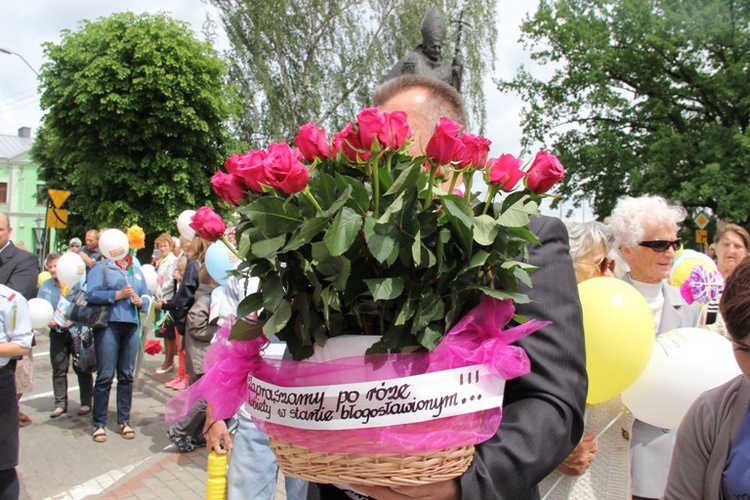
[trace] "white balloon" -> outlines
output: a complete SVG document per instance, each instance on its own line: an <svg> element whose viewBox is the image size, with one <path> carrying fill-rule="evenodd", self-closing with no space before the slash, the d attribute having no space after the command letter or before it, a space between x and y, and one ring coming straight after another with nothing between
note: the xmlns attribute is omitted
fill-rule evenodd
<svg viewBox="0 0 750 500"><path fill-rule="evenodd" d="M108 229L101 233L99 240L99 249L103 256L111 260L116 261L121 260L127 256L129 252L129 242L127 236L123 231L116 229Z"/></svg>
<svg viewBox="0 0 750 500"><path fill-rule="evenodd" d="M46 327L52 319L54 314L54 309L51 303L44 299L38 298L33 298L28 301L30 319L33 329L40 329Z"/></svg>
<svg viewBox="0 0 750 500"><path fill-rule="evenodd" d="M676 429L689 408L702 392L716 387L728 381L741 373L733 354L731 342L717 333L699 328L681 328L658 335L650 360L645 370L636 382L622 393L622 401L639 420L661 428Z"/></svg>
<svg viewBox="0 0 750 500"><path fill-rule="evenodd" d="M73 287L82 280L85 275L86 270L86 266L79 254L71 252L66 252L57 260L56 275L59 282L68 287Z"/></svg>
<svg viewBox="0 0 750 500"><path fill-rule="evenodd" d="M187 239L192 240L195 236L195 232L189 225L193 216L197 212L194 210L184 210L179 216L177 220L177 227L180 235Z"/></svg>
<svg viewBox="0 0 750 500"><path fill-rule="evenodd" d="M154 294L156 290L158 280L157 277L157 273L153 265L149 264L144 265L140 266L141 271L144 277L147 287L152 294Z"/></svg>

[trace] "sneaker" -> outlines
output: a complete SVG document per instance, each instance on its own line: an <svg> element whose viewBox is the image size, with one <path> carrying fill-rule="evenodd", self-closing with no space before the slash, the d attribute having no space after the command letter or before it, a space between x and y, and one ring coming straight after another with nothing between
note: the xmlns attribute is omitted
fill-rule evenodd
<svg viewBox="0 0 750 500"><path fill-rule="evenodd" d="M60 407L56 407L50 414L50 418L57 418L67 413L66 409Z"/></svg>
<svg viewBox="0 0 750 500"><path fill-rule="evenodd" d="M182 377L178 376L176 377L170 381L165 383L165 386L171 388L173 388L174 385L182 381Z"/></svg>
<svg viewBox="0 0 750 500"><path fill-rule="evenodd" d="M193 446L196 448L202 448L206 446L207 442L205 438L202 437L204 436L198 435L193 435L188 438Z"/></svg>
<svg viewBox="0 0 750 500"><path fill-rule="evenodd" d="M183 436L174 436L167 434L174 445L176 446L181 453L186 453L191 452L195 450L195 446L191 443L187 437Z"/></svg>
<svg viewBox="0 0 750 500"><path fill-rule="evenodd" d="M185 390L189 385L188 381L184 379L180 379L179 381L174 384L169 386L171 388L178 391Z"/></svg>

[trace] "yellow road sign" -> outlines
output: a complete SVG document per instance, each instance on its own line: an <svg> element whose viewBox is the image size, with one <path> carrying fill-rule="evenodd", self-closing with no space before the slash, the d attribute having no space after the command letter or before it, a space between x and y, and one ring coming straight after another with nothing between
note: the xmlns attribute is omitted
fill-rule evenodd
<svg viewBox="0 0 750 500"><path fill-rule="evenodd" d="M68 214L68 210L47 208L46 227L51 228L63 229L67 227Z"/></svg>
<svg viewBox="0 0 750 500"><path fill-rule="evenodd" d="M696 230L696 242L699 243L707 243L708 241L708 231L704 229L700 229L702 230Z"/></svg>
<svg viewBox="0 0 750 500"><path fill-rule="evenodd" d="M694 221L699 228L699 229L703 230L707 226L710 221L709 217L705 215L705 213L701 212L694 219Z"/></svg>
<svg viewBox="0 0 750 500"><path fill-rule="evenodd" d="M71 191L64 190L48 189L48 193L52 202L54 207L59 209L63 203L67 200L71 193Z"/></svg>

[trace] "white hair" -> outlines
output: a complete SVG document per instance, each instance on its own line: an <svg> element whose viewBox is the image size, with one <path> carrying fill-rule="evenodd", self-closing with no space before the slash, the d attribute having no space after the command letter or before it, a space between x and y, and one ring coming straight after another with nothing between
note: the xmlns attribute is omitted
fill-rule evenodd
<svg viewBox="0 0 750 500"><path fill-rule="evenodd" d="M648 226L673 224L676 229L686 216L686 210L678 204L670 204L665 198L658 196L646 195L635 198L628 196L620 197L611 215L610 226L614 234L617 249L622 245L634 246L643 240L646 228Z"/></svg>
<svg viewBox="0 0 750 500"><path fill-rule="evenodd" d="M603 247L606 253L609 253L611 247L614 239L612 232L605 224L597 221L581 222L581 223L568 220L564 222L568 230L570 251L571 258L575 261L596 247Z"/></svg>

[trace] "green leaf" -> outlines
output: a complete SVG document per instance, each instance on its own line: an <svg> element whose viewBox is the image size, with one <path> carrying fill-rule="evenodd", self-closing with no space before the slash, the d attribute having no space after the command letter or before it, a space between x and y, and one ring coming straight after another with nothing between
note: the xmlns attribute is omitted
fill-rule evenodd
<svg viewBox="0 0 750 500"><path fill-rule="evenodd" d="M281 330L288 322L291 317L291 307L290 303L284 300L279 303L277 308L267 320L263 327L263 334L270 338Z"/></svg>
<svg viewBox="0 0 750 500"><path fill-rule="evenodd" d="M531 215L538 215L539 212L537 204L529 198L522 198L503 211L503 213L498 217L497 222L505 227L519 227L517 228L528 226Z"/></svg>
<svg viewBox="0 0 750 500"><path fill-rule="evenodd" d="M404 281L400 278L390 277L392 278L378 278L366 279L364 280L373 296L373 300L377 301L384 300L392 300L400 296L404 289Z"/></svg>
<svg viewBox="0 0 750 500"><path fill-rule="evenodd" d="M366 240L368 248L373 257L380 263L384 263L392 256L398 240L398 232L396 228L393 224L376 224L373 219L368 218L365 223L365 227L372 226L370 231L365 230L366 234Z"/></svg>
<svg viewBox="0 0 750 500"><path fill-rule="evenodd" d="M474 241L481 245L486 246L492 245L499 231L499 227L496 220L487 214L483 214L474 218L474 226L473 235Z"/></svg>
<svg viewBox="0 0 750 500"><path fill-rule="evenodd" d="M513 300L514 303L519 304L525 304L530 302L530 298L526 295L521 293L513 292L507 292L503 290L493 289L483 286L477 288L486 295L500 300L509 299Z"/></svg>
<svg viewBox="0 0 750 500"><path fill-rule="evenodd" d="M439 324L432 323L426 327L417 335L417 339L421 345L430 351L433 351L444 334L443 330L439 326Z"/></svg>
<svg viewBox="0 0 750 500"><path fill-rule="evenodd" d="M248 322L240 318L232 326L229 338L231 340L239 340L243 341L247 340L251 340L258 337L264 333L264 324L260 322Z"/></svg>
<svg viewBox="0 0 750 500"><path fill-rule="evenodd" d="M263 307L263 296L261 292L256 292L251 294L247 296L238 304L237 309L237 317L241 318L245 317L262 309Z"/></svg>
<svg viewBox="0 0 750 500"><path fill-rule="evenodd" d="M299 210L292 203L285 203L282 199L274 197L262 197L253 202L245 207L243 211L253 222L254 226L266 235L270 236L274 236L295 230L302 225L304 220Z"/></svg>
<svg viewBox="0 0 750 500"><path fill-rule="evenodd" d="M337 215L328 231L324 237L324 241L331 255L336 256L341 255L349 249L355 240L363 224L362 217L349 207L344 207Z"/></svg>
<svg viewBox="0 0 750 500"><path fill-rule="evenodd" d="M303 245L310 242L314 238L325 228L328 223L328 219L323 217L317 217L306 220L286 245L282 251L283 253L299 249Z"/></svg>
<svg viewBox="0 0 750 500"><path fill-rule="evenodd" d="M454 195L447 195L442 198L443 205L448 213L463 224L466 228L473 228L474 222L473 211L470 204L462 197Z"/></svg>
<svg viewBox="0 0 750 500"><path fill-rule="evenodd" d="M264 239L253 244L251 248L252 254L259 258L271 258L275 256L280 248L283 246L286 241L286 234L282 234L278 236Z"/></svg>

